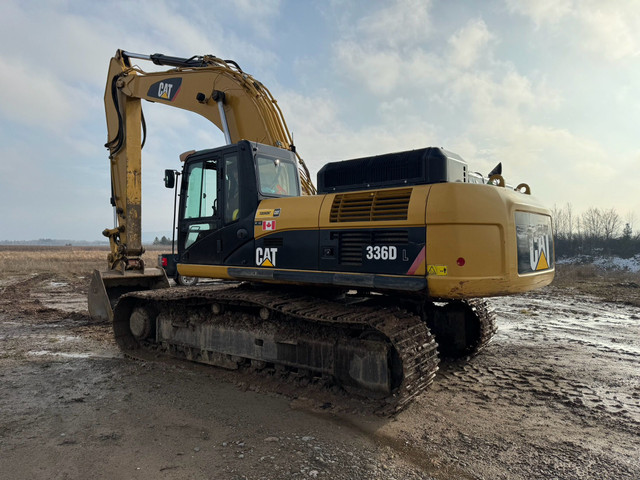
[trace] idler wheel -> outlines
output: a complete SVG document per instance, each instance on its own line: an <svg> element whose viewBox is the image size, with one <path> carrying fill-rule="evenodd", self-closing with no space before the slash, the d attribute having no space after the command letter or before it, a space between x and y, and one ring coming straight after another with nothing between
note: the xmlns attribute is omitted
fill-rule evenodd
<svg viewBox="0 0 640 480"><path fill-rule="evenodd" d="M153 320L147 310L141 307L136 307L132 313L129 321L131 333L136 339L141 340L148 337L151 333Z"/></svg>

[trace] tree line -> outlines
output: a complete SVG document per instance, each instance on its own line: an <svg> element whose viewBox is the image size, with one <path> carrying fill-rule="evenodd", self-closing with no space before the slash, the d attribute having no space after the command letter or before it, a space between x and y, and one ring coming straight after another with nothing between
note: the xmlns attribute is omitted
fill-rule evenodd
<svg viewBox="0 0 640 480"><path fill-rule="evenodd" d="M562 207L554 206L552 212L554 219L556 257L560 258L581 255L617 255L624 258L628 258L640 253L640 232L634 231L635 216L633 212L628 213L624 218L613 208L603 209L592 207L579 214L574 211L573 206L569 203Z"/></svg>
<svg viewBox="0 0 640 480"><path fill-rule="evenodd" d="M159 238L156 236L153 242L153 245L171 245L172 242L173 241L165 236L162 236L162 238Z"/></svg>

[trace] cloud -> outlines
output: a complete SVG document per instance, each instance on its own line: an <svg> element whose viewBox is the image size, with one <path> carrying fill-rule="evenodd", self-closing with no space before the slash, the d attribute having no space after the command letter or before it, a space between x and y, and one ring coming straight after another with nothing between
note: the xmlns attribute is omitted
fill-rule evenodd
<svg viewBox="0 0 640 480"><path fill-rule="evenodd" d="M487 173L499 160L504 162L508 181L512 183L528 182L544 202L563 204L570 200L580 205L593 204L593 193L584 188L584 183L596 185L603 181L612 182L619 178L619 172L610 162L611 152L599 142L572 131L570 126L556 126L549 123L566 101L560 91L548 84L545 74L523 72L521 62L515 63L495 55L503 38L481 18L463 19L460 23L439 27L438 36L425 35L420 42L400 36L400 40L393 42L370 37L384 29L372 19L365 30L360 23L355 24L359 34L355 39L348 30L334 44L336 77L347 85L352 96L369 97L369 104L362 100L371 115L358 125L351 125L339 101L329 102L323 97L310 101L309 108L324 109L324 115L316 116L299 108L301 103L295 100L296 107L286 118L305 122L302 138L311 140L298 140L300 152L326 152L335 159L348 158L348 151L357 156L424 147L428 145L443 146L462 155L469 163L471 169ZM555 8L553 3L542 4L538 10L527 11L541 22L560 22L575 14L569 7L573 4L560 2ZM364 18L379 19L386 7ZM314 129L313 124L321 120L325 131ZM311 160L314 164L322 159L314 155ZM613 199L617 209L624 203Z"/></svg>
<svg viewBox="0 0 640 480"><path fill-rule="evenodd" d="M71 124L80 120L86 116L86 110L77 106L91 103L86 92L71 86L47 70L39 71L36 75L33 68L25 64L19 59L0 56L0 111L3 117L11 123L20 123L59 133L64 132Z"/></svg>
<svg viewBox="0 0 640 480"><path fill-rule="evenodd" d="M336 45L336 58L339 64L343 65L345 70L353 74L353 79L363 83L372 94L376 95L384 95L389 93L397 87L403 62L396 52L382 51L373 51L354 42L346 41Z"/></svg>
<svg viewBox="0 0 640 480"><path fill-rule="evenodd" d="M16 205L11 223L30 218L31 236L55 236L75 228L95 232L84 238L100 238L100 231L111 222L104 111L102 104L108 61L116 49L181 56L208 53L237 60L275 93L300 152L314 172L327 161L439 145L463 155L472 169L486 172L502 159L510 182L528 181L540 198L549 203L593 206L593 194L603 183L616 186L607 190L607 200L624 212L623 198L635 190L633 172L639 162L631 126L640 109L635 71L624 61L639 52L640 12L635 3L561 0L528 2L497 0L476 7L466 2L451 8L447 2L409 0L358 2L341 0L295 7L303 12L295 32L281 0L224 2L214 8L204 1L186 0L179 8L165 0L126 2L23 2L7 0L0 3L0 132L3 176L2 201ZM149 134L144 154L144 229L160 231L170 226L173 195L162 186L162 169L178 166L177 156L184 150L213 147L224 143L218 130L197 115L144 102ZM312 19L327 23L313 26L314 38L300 37L294 47L290 39ZM24 159L34 172L24 186L17 172L13 159ZM516 30L512 18L492 15L505 2L507 11L521 19ZM63 227L56 215L77 204L83 204L67 216L73 219ZM141 67L152 70L150 63L139 61ZM530 19L530 28L519 28Z"/></svg>
<svg viewBox="0 0 640 480"><path fill-rule="evenodd" d="M505 0L510 12L531 18L537 28L548 27L556 30L557 34L566 37L567 41L582 49L596 54L601 58L617 61L640 55L640 9L637 1L623 2L625 1L575 0L542 0L526 2L515 0Z"/></svg>
<svg viewBox="0 0 640 480"><path fill-rule="evenodd" d="M495 145L493 153L496 159L508 160L504 162L506 179L512 183L527 182L531 187L534 195L543 200L547 205L572 203L579 211L593 205L602 208L614 208L621 214L631 210L640 211L640 201L629 192L635 191L637 180L633 175L621 175L620 171L632 171L640 157L637 151L632 152L621 150L615 153L593 140L581 137L572 133L568 130L541 126L522 125L512 131L508 142Z"/></svg>
<svg viewBox="0 0 640 480"><path fill-rule="evenodd" d="M468 68L474 65L481 55L486 52L487 45L496 38L488 29L484 21L480 19L475 19L468 22L464 27L459 30L449 38L449 43L452 51L451 58L451 62L456 66L460 68Z"/></svg>
<svg viewBox="0 0 640 480"><path fill-rule="evenodd" d="M377 116L368 118L387 122L385 115L390 119L388 108L391 103L403 106L403 111L395 109L396 118L413 117L427 119L435 123L427 130L440 132L436 140L449 140L455 137L448 130L482 131L486 135L502 137L511 124L523 123L525 114L546 109L555 109L562 102L558 92L548 87L543 77L536 81L518 72L512 64L494 59L494 48L501 39L490 30L482 18L471 18L447 37L445 29L440 31L442 42L435 41L423 46L417 45L409 52L403 53L401 47L373 48L368 36L359 37L359 42L344 39L350 36L349 32L334 44L337 75L343 77L345 82L352 85L363 85L371 98L369 110L375 110ZM379 12L370 14L376 19Z"/></svg>
<svg viewBox="0 0 640 480"><path fill-rule="evenodd" d="M431 1L425 0L395 0L392 5L376 10L358 20L355 26L358 38L365 38L371 48L393 48L404 49L420 45L429 37L431 22L430 13Z"/></svg>
<svg viewBox="0 0 640 480"><path fill-rule="evenodd" d="M565 17L573 13L574 4L574 0L538 0L532 1L510 0L504 0L508 8L512 13L516 13L530 17L538 28L542 25L551 23L556 24Z"/></svg>
<svg viewBox="0 0 640 480"><path fill-rule="evenodd" d="M426 57L424 48L432 33L430 13L431 2L420 0L395 0L393 4L376 9L370 7L364 16L350 11L342 4L334 7L338 18L338 24L342 25L339 38L333 45L335 56L334 68L345 72L355 80L362 83L375 95L386 95L405 84L401 77L418 75L422 77L430 70L429 63L423 61Z"/></svg>
<svg viewBox="0 0 640 480"><path fill-rule="evenodd" d="M640 15L638 3L634 2L598 2L596 6L582 9L577 13L577 17L581 23L583 34L584 46L590 50L604 57L620 60L640 55Z"/></svg>
<svg viewBox="0 0 640 480"><path fill-rule="evenodd" d="M281 0L234 0L233 5L237 10L238 16L243 22L247 22L253 32L264 38L269 39L273 38L273 31L270 27L274 18L280 15Z"/></svg>
<svg viewBox="0 0 640 480"><path fill-rule="evenodd" d="M0 53L3 57L12 59L27 67L33 76L44 73L57 76L65 82L75 84L92 83L104 84L106 68L105 56L114 54L113 39L126 37L126 32L118 28L118 23L106 23L100 15L94 18L90 15L83 16L69 12L64 4L51 2L35 4L7 0L0 3Z"/></svg>
<svg viewBox="0 0 640 480"><path fill-rule="evenodd" d="M529 114L533 112L552 111L562 102L559 93L550 88L543 82L534 83L530 78L510 69L503 70L483 70L462 72L452 76L443 89L448 101L460 109L465 109L467 113L467 120L473 120L487 134L494 134L499 135L515 123L530 122Z"/></svg>
<svg viewBox="0 0 640 480"><path fill-rule="evenodd" d="M226 58L238 58L248 71L274 68L280 57L263 42L255 41L255 27L271 33L274 22L280 14L278 1L232 3L217 15L204 14L211 6L205 2L189 2L178 7L166 1L110 2L24 2L5 0L0 3L0 116L3 142L0 167L5 174L0 196L4 204L14 204L10 216L2 220L1 239L51 237L99 238L103 228L112 222L109 204L109 170L106 150L102 147L106 140L103 100L108 61L118 48L145 54L156 53L183 56L211 53ZM169 229L173 196L161 186L162 169L178 166L177 155L188 148L209 148L223 143L216 140L216 129L195 115L185 114L174 109L154 109L144 104L150 131L144 154L144 229ZM245 19L240 26L229 9ZM29 181L22 174L24 165L29 165ZM154 70L152 63L139 61L141 66ZM4 227L6 223L25 226L20 229ZM14 159L20 159L23 166L17 170L11 167L17 165Z"/></svg>

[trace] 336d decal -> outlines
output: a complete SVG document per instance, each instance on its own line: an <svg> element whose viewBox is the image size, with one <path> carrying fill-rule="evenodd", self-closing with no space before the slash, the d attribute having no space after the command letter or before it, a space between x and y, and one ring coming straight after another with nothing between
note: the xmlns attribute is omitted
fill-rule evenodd
<svg viewBox="0 0 640 480"><path fill-rule="evenodd" d="M378 245L372 246L371 245L366 247L366 258L370 260L395 260L397 257L397 247L384 245L382 246Z"/></svg>

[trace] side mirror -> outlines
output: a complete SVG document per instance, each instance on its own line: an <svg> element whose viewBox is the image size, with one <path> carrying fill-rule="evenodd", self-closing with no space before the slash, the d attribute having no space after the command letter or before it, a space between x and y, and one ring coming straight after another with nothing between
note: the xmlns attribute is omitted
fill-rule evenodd
<svg viewBox="0 0 640 480"><path fill-rule="evenodd" d="M165 171L164 182L166 188L168 188L173 189L175 185L175 174L174 170L170 169L166 169Z"/></svg>

